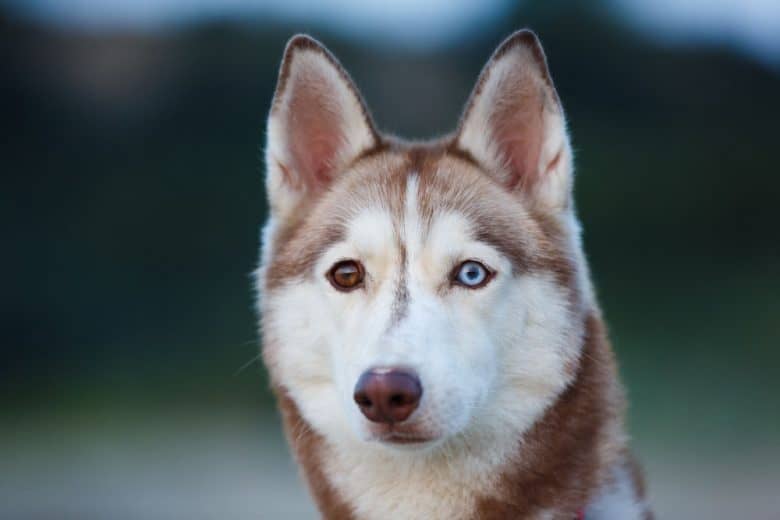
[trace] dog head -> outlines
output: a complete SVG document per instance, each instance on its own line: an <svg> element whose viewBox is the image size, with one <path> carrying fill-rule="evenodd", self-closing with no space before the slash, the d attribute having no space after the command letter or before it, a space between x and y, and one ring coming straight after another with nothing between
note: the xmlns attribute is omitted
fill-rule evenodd
<svg viewBox="0 0 780 520"><path fill-rule="evenodd" d="M353 82L332 55L315 40L297 35L287 46L267 127L266 162L270 217L264 230L262 260L258 275L265 359L275 385L292 399L309 425L334 442L364 442L392 447L434 447L452 439L527 429L570 382L578 362L583 302L588 293L571 199L572 161L563 112L548 71L543 52L533 32L521 31L508 38L495 52L481 74L455 133L431 143L405 143L379 134Z"/></svg>

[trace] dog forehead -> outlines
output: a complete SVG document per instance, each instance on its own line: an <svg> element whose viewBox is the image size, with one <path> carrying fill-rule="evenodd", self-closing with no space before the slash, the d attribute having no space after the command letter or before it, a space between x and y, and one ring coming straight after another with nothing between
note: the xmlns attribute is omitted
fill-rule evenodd
<svg viewBox="0 0 780 520"><path fill-rule="evenodd" d="M345 241L355 247L358 251L364 253L375 253L396 246L401 243L402 238L398 231L398 224L394 216L387 208L378 207L363 209L350 218L346 225Z"/></svg>
<svg viewBox="0 0 780 520"><path fill-rule="evenodd" d="M357 162L318 202L307 208L298 224L290 226L276 238L267 275L267 288L273 288L288 280L306 275L322 255L336 244L353 241L376 252L383 248L407 248L416 243L420 245L433 241L438 243L474 241L488 244L510 260L513 270L523 270L528 266L529 256L544 239L544 233L519 200L498 185L476 167L459 158L440 153L417 154L396 152L380 152Z"/></svg>
<svg viewBox="0 0 780 520"><path fill-rule="evenodd" d="M406 210L401 214L395 214L385 207L364 208L349 219L345 226L344 241L354 247L358 252L375 253L392 249L393 251L402 250L407 254L425 250L438 251L452 249L453 246L476 240L477 236L474 230L474 223L469 220L467 214L454 209L437 212L425 219L419 217L419 200L407 200ZM408 186L414 186L414 180Z"/></svg>
<svg viewBox="0 0 780 520"><path fill-rule="evenodd" d="M456 160L448 160L445 155L431 159L413 161L408 158L400 164L379 160L352 171L347 179L334 190L334 197L328 204L341 208L345 202L351 205L348 215L342 214L343 239L370 250L397 245L408 251L430 247L441 249L462 242L481 240L507 230L499 228L509 221L522 225L516 218L517 204L496 187L490 179Z"/></svg>

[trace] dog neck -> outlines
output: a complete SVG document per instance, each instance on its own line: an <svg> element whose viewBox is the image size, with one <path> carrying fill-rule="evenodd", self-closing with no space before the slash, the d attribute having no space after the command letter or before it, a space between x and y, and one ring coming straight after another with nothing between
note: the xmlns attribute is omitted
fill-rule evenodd
<svg viewBox="0 0 780 520"><path fill-rule="evenodd" d="M622 426L623 401L613 356L600 317L593 311L586 319L582 353L575 379L527 432L519 432L503 453L490 444L490 439L464 439L449 446L441 446L430 453L394 452L383 447L342 445L328 441L311 428L283 388L276 388L288 439L303 470L310 489L325 519L375 518L574 518L618 485L616 472L628 472L632 478L629 493L636 503L641 499L639 480L629 463Z"/></svg>

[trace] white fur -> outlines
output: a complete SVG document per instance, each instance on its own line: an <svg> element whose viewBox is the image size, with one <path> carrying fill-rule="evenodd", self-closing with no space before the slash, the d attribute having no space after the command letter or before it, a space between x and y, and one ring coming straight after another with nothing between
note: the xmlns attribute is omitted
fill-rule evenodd
<svg viewBox="0 0 780 520"><path fill-rule="evenodd" d="M426 231L417 213L417 180L410 176L400 237L396 237L393 216L380 206L358 213L348 224L347 239L328 249L317 263L313 277L302 277L265 297L265 337L283 346L274 356L276 378L285 385L307 421L329 441L324 464L336 487L364 518L456 518L468 516L474 494L491 495L495 477L517 449L517 441L571 380L565 368L577 356L580 330L572 328L566 295L551 277L540 275L512 276L509 260L488 244L475 241L471 223L462 215L451 212L437 213ZM352 400L353 387L361 373L369 368L401 365L418 371L424 390L423 401L409 420L436 437L436 441L422 448L399 448L374 441L366 420ZM333 263L346 258L359 258L367 271L366 289L345 293L334 290L323 275ZM479 259L498 273L486 287L476 290L449 286L448 276L455 264L470 258ZM409 307L401 322L390 326L391 308L401 265L398 240L402 238L407 254Z"/></svg>
<svg viewBox="0 0 780 520"><path fill-rule="evenodd" d="M637 498L635 494L630 475L624 466L618 465L612 470L612 480L599 496L588 505L586 518L596 520L638 520L644 517L647 510L647 504Z"/></svg>

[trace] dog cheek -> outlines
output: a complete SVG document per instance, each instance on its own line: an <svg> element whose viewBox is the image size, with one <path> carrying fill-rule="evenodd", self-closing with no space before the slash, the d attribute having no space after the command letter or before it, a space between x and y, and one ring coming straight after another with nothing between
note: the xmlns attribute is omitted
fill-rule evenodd
<svg viewBox="0 0 780 520"><path fill-rule="evenodd" d="M290 284L266 300L270 303L264 313L266 317L263 324L264 330L264 337L267 343L265 349L271 351L275 369L278 373L278 380L285 381L285 385L305 385L313 381L323 382L329 379L330 333L327 329L327 320L316 304L318 291L311 283Z"/></svg>
<svg viewBox="0 0 780 520"><path fill-rule="evenodd" d="M464 429L472 419L476 411L488 406L489 396L496 383L498 364L497 348L483 320L476 319L471 322L460 322L465 325L456 332L457 346L451 357L452 362L451 373L459 374L458 378L447 377L449 388L444 392L447 405L447 412L449 428L453 433Z"/></svg>

